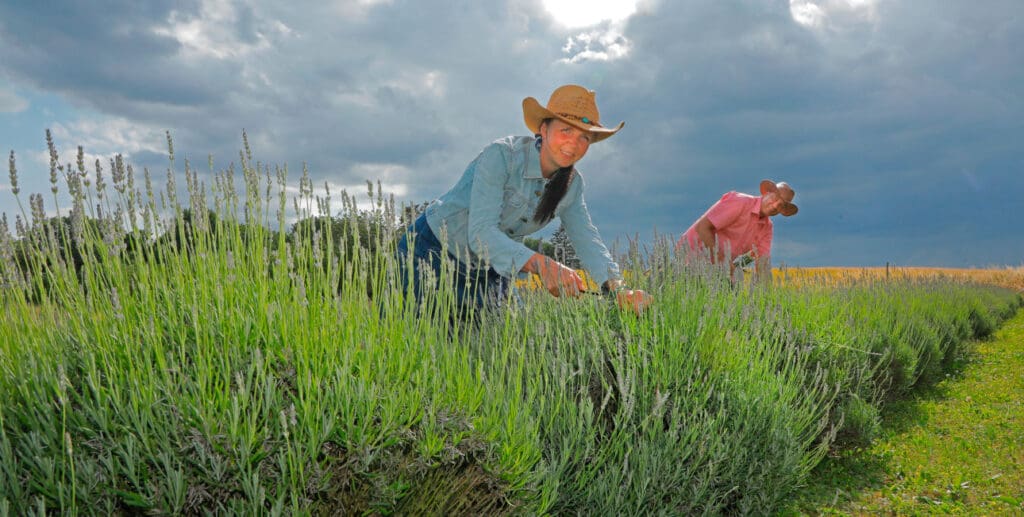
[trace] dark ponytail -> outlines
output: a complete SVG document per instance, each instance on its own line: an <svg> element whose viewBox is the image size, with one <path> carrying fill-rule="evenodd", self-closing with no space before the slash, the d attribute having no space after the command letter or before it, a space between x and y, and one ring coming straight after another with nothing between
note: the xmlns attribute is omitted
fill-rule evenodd
<svg viewBox="0 0 1024 517"><path fill-rule="evenodd" d="M575 171L573 166L559 168L547 182L543 194L533 217L534 221L542 225L547 223L553 219L558 204L564 197L573 178ZM540 151L543 143L542 136L538 133L536 137L535 145L538 152ZM553 119L547 118L540 123L539 127L543 127L548 124Z"/></svg>
<svg viewBox="0 0 1024 517"><path fill-rule="evenodd" d="M544 188L544 191L533 217L534 221L540 224L545 224L552 220L555 214L555 210L558 204L564 197L575 172L572 166L561 168L555 172Z"/></svg>

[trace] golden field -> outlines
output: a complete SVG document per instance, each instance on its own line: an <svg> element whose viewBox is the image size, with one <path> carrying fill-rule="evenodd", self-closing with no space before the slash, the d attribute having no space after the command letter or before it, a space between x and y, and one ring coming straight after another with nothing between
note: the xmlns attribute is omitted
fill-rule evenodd
<svg viewBox="0 0 1024 517"><path fill-rule="evenodd" d="M778 282L791 285L806 282L837 284L854 281L911 278L938 278L951 279L995 285L1024 291L1024 266L1012 267L967 268L911 267L888 266L890 267L781 267L773 269L773 278ZM542 291L543 286L536 274L515 280L516 287ZM624 274L627 284L638 285L644 274L637 275L628 269ZM596 291L600 289L584 270L576 270L586 283L589 290Z"/></svg>
<svg viewBox="0 0 1024 517"><path fill-rule="evenodd" d="M924 278L928 277L954 279L996 285L1024 291L1024 266L1012 267L972 268L906 267L888 266L890 267L797 267L775 268L772 273L775 279L782 282L821 281L841 283L845 281L871 279Z"/></svg>

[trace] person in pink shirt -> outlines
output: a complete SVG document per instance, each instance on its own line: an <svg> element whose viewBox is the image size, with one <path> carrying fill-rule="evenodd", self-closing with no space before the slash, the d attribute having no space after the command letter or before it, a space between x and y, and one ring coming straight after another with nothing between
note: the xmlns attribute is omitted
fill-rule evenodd
<svg viewBox="0 0 1024 517"><path fill-rule="evenodd" d="M796 193L787 183L764 180L760 183L761 197L732 191L725 194L698 219L694 222L677 242L676 250L688 245L690 250L701 253L715 264L726 260L730 265L730 277L737 266L741 267L753 260L755 264L755 278L764 279L770 278L770 255L773 236L773 224L770 218L780 214L788 217L797 213L798 207L792 202ZM713 254L707 250L717 250Z"/></svg>

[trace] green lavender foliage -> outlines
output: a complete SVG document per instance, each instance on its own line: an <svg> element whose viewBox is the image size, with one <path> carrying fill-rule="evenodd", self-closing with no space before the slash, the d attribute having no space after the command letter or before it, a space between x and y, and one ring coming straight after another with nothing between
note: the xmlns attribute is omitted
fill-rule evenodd
<svg viewBox="0 0 1024 517"><path fill-rule="evenodd" d="M765 514L781 506L831 447L865 442L875 435L882 405L940 377L966 340L989 333L1022 304L1018 293L949 281L859 281L840 286L776 284L734 288L723 271L676 255L664 240L644 254L632 247L621 262L658 301L640 317L596 297L566 300L520 289L504 310L455 319L454 295L444 280L418 304L402 289L393 247L409 215L370 183L368 210L347 194L317 194L304 168L296 197L287 197L288 170L255 162L244 135L238 168L201 173L176 158L168 135L167 189L155 189L148 169L141 180L120 156L88 172L80 148L76 166L61 165L49 137L55 205L59 177L72 202L48 219L42 196L30 195L26 209L0 225L0 513L345 514ZM9 157L12 188L18 184L14 153Z"/></svg>

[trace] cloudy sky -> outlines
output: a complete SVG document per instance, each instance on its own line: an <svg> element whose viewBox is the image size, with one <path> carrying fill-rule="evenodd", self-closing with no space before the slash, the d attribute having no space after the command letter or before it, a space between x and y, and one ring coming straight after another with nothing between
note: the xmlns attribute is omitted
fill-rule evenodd
<svg viewBox="0 0 1024 517"><path fill-rule="evenodd" d="M352 0L275 2L263 0L112 0L103 2L14 0L0 3L0 151L15 151L23 202L31 192L44 193L52 210L44 130L51 128L63 162L74 162L76 146L83 145L90 162L122 152L138 170L148 166L161 181L167 168L166 131L172 133L178 165L185 157L205 171L210 156L217 171L237 162L245 129L257 160L289 167L295 185L305 162L316 184L362 194L366 180L380 181L401 202L426 202L447 190L484 145L504 135L528 133L522 121L521 100L530 95L544 103L557 85L574 82L595 90L605 125L627 121L619 135L593 146L579 165L587 181L586 197L595 223L609 243L680 234L727 190L755 192L760 179L786 180L797 189L798 216L777 219L773 261L793 266L848 265L1016 266L1024 263L1024 51L1024 4L1019 0L626 0L615 2L539 0ZM0 210L12 216L18 209L6 174L0 175Z"/></svg>

